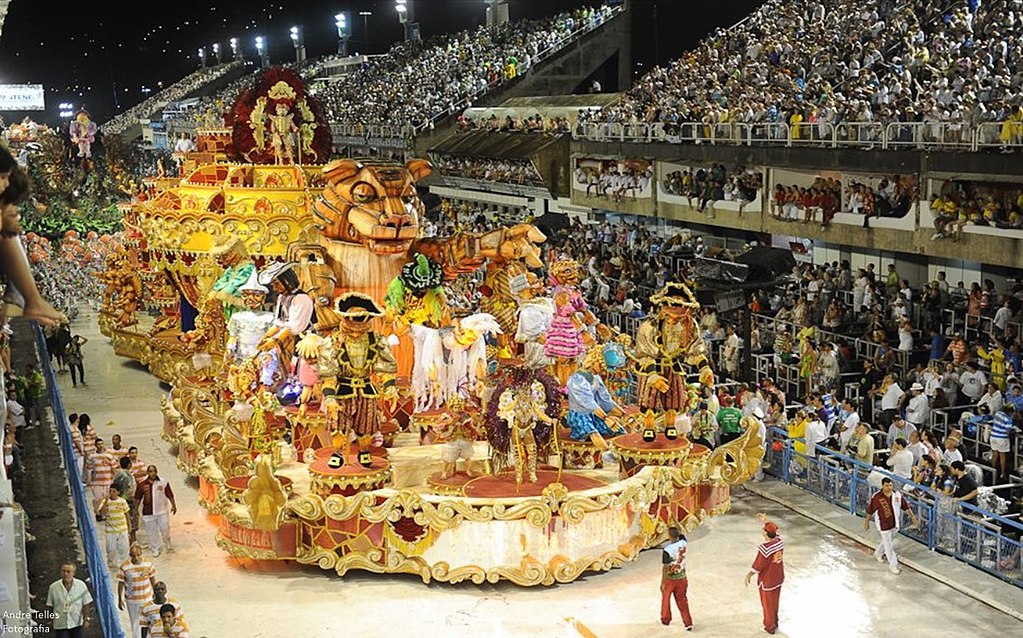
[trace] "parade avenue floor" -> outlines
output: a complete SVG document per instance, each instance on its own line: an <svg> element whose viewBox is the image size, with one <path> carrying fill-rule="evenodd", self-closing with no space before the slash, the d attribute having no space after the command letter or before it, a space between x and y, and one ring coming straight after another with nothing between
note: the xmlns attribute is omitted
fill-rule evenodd
<svg viewBox="0 0 1023 638"><path fill-rule="evenodd" d="M72 328L90 340L84 349L88 387L72 389L68 374L59 377L68 412L89 413L101 438L121 433L125 446L138 446L142 460L155 464L177 493L178 514L170 519L175 552L153 559L158 576L182 605L194 637L223 638L298 636L313 638L341 635L363 638L407 636L455 638L542 637L653 638L684 634L677 612L670 628L659 624L660 551L645 551L637 562L607 573L592 574L566 586L523 588L513 585L423 584L418 577L353 572L342 578L317 568L285 563L258 564L234 559L215 546L215 526L197 502L195 480L186 481L176 467L171 447L160 438L159 398L167 390L141 366L115 356L108 340L99 334L95 313L85 311ZM689 535L689 598L696 635L748 637L763 635L757 591L742 584L761 537L756 512L765 511L779 524L785 543L786 580L781 597L780 635L811 638L826 630L831 638L1012 636L1023 634L1023 623L908 568L899 576L890 575L886 566L875 562L869 549L741 488L734 491L731 512L711 520ZM565 619L574 618L582 627L571 626Z"/></svg>

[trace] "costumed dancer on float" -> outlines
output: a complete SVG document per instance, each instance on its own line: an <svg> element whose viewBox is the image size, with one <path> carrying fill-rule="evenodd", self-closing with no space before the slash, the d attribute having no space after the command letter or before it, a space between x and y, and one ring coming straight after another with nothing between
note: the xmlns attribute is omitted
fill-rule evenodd
<svg viewBox="0 0 1023 638"><path fill-rule="evenodd" d="M690 289L683 283L668 283L661 291L651 297L650 302L658 308L655 316L643 322L637 332L635 355L638 362L638 405L643 410L666 410L665 424L674 424L676 412L684 412L695 407L699 400L698 394L687 382L687 373L698 370L700 385L713 388L715 381L706 352L706 348L693 312L700 307Z"/></svg>
<svg viewBox="0 0 1023 638"><path fill-rule="evenodd" d="M546 355L543 341L552 324L555 314L554 301L544 296L545 289L538 277L532 273L526 273L528 287L519 292L519 302L517 328L514 341L523 345L523 355L524 363L527 368L538 368L550 366L554 362Z"/></svg>
<svg viewBox="0 0 1023 638"><path fill-rule="evenodd" d="M340 328L327 339L318 359L319 375L323 388L322 408L334 426L336 435L342 436L339 447L346 446L353 436L360 437L360 448L367 449L369 438L374 438L380 434L380 414L377 403L381 395L374 384L373 375L377 375L382 381L382 396L393 403L398 400L393 378L397 370L397 363L386 340L372 330L372 320L384 315L384 311L370 296L356 292L348 292L339 297L336 308L341 321Z"/></svg>
<svg viewBox="0 0 1023 638"><path fill-rule="evenodd" d="M545 355L555 360L554 367L555 376L562 386L566 385L569 377L577 367L577 359L586 352L587 325L593 325L597 321L588 310L586 302L577 287L579 265L573 260L562 260L551 264L549 276L555 308L555 315L545 339Z"/></svg>
<svg viewBox="0 0 1023 638"><path fill-rule="evenodd" d="M76 115L69 125L69 131L72 143L76 145L78 149L77 158L91 159L91 145L95 141L95 137L98 127L91 119L90 114L84 110L80 110Z"/></svg>
<svg viewBox="0 0 1023 638"><path fill-rule="evenodd" d="M260 343L259 348L261 352L276 352L279 366L290 366L294 353L294 345L304 332L310 328L314 315L314 302L311 296L300 288L300 283L297 275L294 271L295 262L278 262L266 268L259 274L258 283L265 286L269 284L278 296L272 324Z"/></svg>
<svg viewBox="0 0 1023 638"><path fill-rule="evenodd" d="M447 479L459 472L457 463L460 459L465 461L465 474L471 477L477 476L473 468L474 442L481 437L476 424L480 407L473 399L463 399L460 395L448 398L446 411L440 424L435 430L437 441L444 443L441 454L444 465L440 479Z"/></svg>
<svg viewBox="0 0 1023 638"><path fill-rule="evenodd" d="M274 314L263 309L268 289L258 282L258 273L253 269L248 279L238 290L244 310L232 313L227 325L228 336L227 351L237 361L247 359L256 355L259 351L259 345L274 320Z"/></svg>
<svg viewBox="0 0 1023 638"><path fill-rule="evenodd" d="M546 402L545 389L539 381L535 380L531 383L507 390L500 395L498 405L498 414L506 421L511 432L511 442L516 455L516 485L522 484L524 469L528 474L528 480L533 483L537 482L538 448L534 430L538 421L553 426L558 422L545 413Z"/></svg>
<svg viewBox="0 0 1023 638"><path fill-rule="evenodd" d="M757 516L763 523L763 533L764 541L757 547L757 555L750 570L744 579L747 588L753 576L757 575L757 581L763 613L763 626L767 633L774 634L778 627L778 616L780 593L784 578L783 552L784 548L783 540L778 534L778 526L761 514Z"/></svg>
<svg viewBox="0 0 1023 638"><path fill-rule="evenodd" d="M242 287L246 285L256 272L256 268L248 253L243 241L235 236L227 235L213 245L209 252L225 270L214 284L209 296L219 300L223 303L224 318L229 321L233 313L245 308L241 293Z"/></svg>
<svg viewBox="0 0 1023 638"><path fill-rule="evenodd" d="M567 383L568 403L567 423L570 429L571 438L578 441L590 440L598 449L604 450L608 447L604 437L613 437L625 432L616 419L624 414L620 406L613 400L601 377L588 370L578 370L570 376Z"/></svg>
<svg viewBox="0 0 1023 638"><path fill-rule="evenodd" d="M487 402L485 429L491 448L494 471L497 472L511 465L515 465L517 485L521 483L524 471L528 471L530 480L536 482L537 459L548 450L552 443L556 444L555 427L561 410L560 393L557 383L545 370L508 366L500 369L498 379L492 395L495 399Z"/></svg>

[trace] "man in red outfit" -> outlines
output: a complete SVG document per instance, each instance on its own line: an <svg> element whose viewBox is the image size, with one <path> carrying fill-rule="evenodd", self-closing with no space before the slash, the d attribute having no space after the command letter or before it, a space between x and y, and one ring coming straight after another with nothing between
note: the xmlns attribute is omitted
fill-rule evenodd
<svg viewBox="0 0 1023 638"><path fill-rule="evenodd" d="M671 621L671 598L673 597L682 617L686 630L691 630L693 624L688 605L687 596L688 583L685 564L687 542L678 527L672 526L668 528L669 542L664 548L662 555L661 604L661 623L668 626Z"/></svg>
<svg viewBox="0 0 1023 638"><path fill-rule="evenodd" d="M745 584L749 586L752 576L756 574L762 607L764 628L767 633L774 634L778 626L778 610L781 586L784 580L783 554L784 546L782 539L778 535L778 526L765 518L763 527L764 541L758 547L758 552L754 562L745 579Z"/></svg>

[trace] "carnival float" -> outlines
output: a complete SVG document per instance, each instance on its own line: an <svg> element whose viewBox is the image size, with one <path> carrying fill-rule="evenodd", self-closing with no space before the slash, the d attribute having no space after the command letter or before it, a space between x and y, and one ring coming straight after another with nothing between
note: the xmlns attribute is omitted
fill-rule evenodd
<svg viewBox="0 0 1023 638"><path fill-rule="evenodd" d="M689 529L729 508L729 487L749 479L763 458L761 434L751 421L743 437L714 451L688 441L685 431L701 386L715 383L695 321L696 303L686 284L670 284L654 299L659 309L640 329L635 343L597 323L579 292L577 263L541 261L542 232L525 224L483 233L424 239L419 223L425 213L415 183L431 171L428 161L329 160L330 138L322 110L293 73L274 67L237 98L224 129L200 131L199 151L181 159L181 175L125 211L125 241L108 257L101 325L117 354L140 362L173 388L162 402L165 440L177 446L179 467L199 480L199 498L217 526L217 544L232 555L258 560L291 560L344 574L350 570L417 574L423 581L536 584L570 583L584 573L619 567L662 540L668 523Z"/></svg>

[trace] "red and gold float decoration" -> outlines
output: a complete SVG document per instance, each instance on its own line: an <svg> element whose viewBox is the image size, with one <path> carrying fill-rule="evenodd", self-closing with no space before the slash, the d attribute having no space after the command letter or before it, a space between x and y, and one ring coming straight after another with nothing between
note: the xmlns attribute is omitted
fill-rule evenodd
<svg viewBox="0 0 1023 638"><path fill-rule="evenodd" d="M763 454L757 427L712 453L679 436L666 447L642 441L641 413L627 398L638 376L644 402L667 424L686 408L685 373L699 373L710 383L696 343L676 327L690 309L666 311L664 320L644 329L641 358L627 350L631 344L590 321L561 280L552 292L533 272L541 262L542 232L529 225L436 238L421 237L420 222L425 212L415 184L432 170L427 161L327 160L331 139L322 111L295 75L275 68L239 97L232 111L230 144L223 131L200 132L198 155L184 158L182 179L125 212L134 241L109 262L103 319L117 354L139 360L174 388L162 402L165 439L178 445L178 466L200 480L200 501L219 517L218 545L233 555L260 560L293 560L343 574L352 569L417 575L424 581L513 582L527 586L571 582L584 573L620 567L662 540L669 523L689 528L729 508L729 487L752 476ZM572 361L559 350L556 371L540 338L557 316L589 354ZM463 295L465 277L486 279L483 301ZM621 458L624 476L604 460L609 454ZM664 304L684 299L667 289ZM141 311L143 306L160 311L155 320Z"/></svg>

